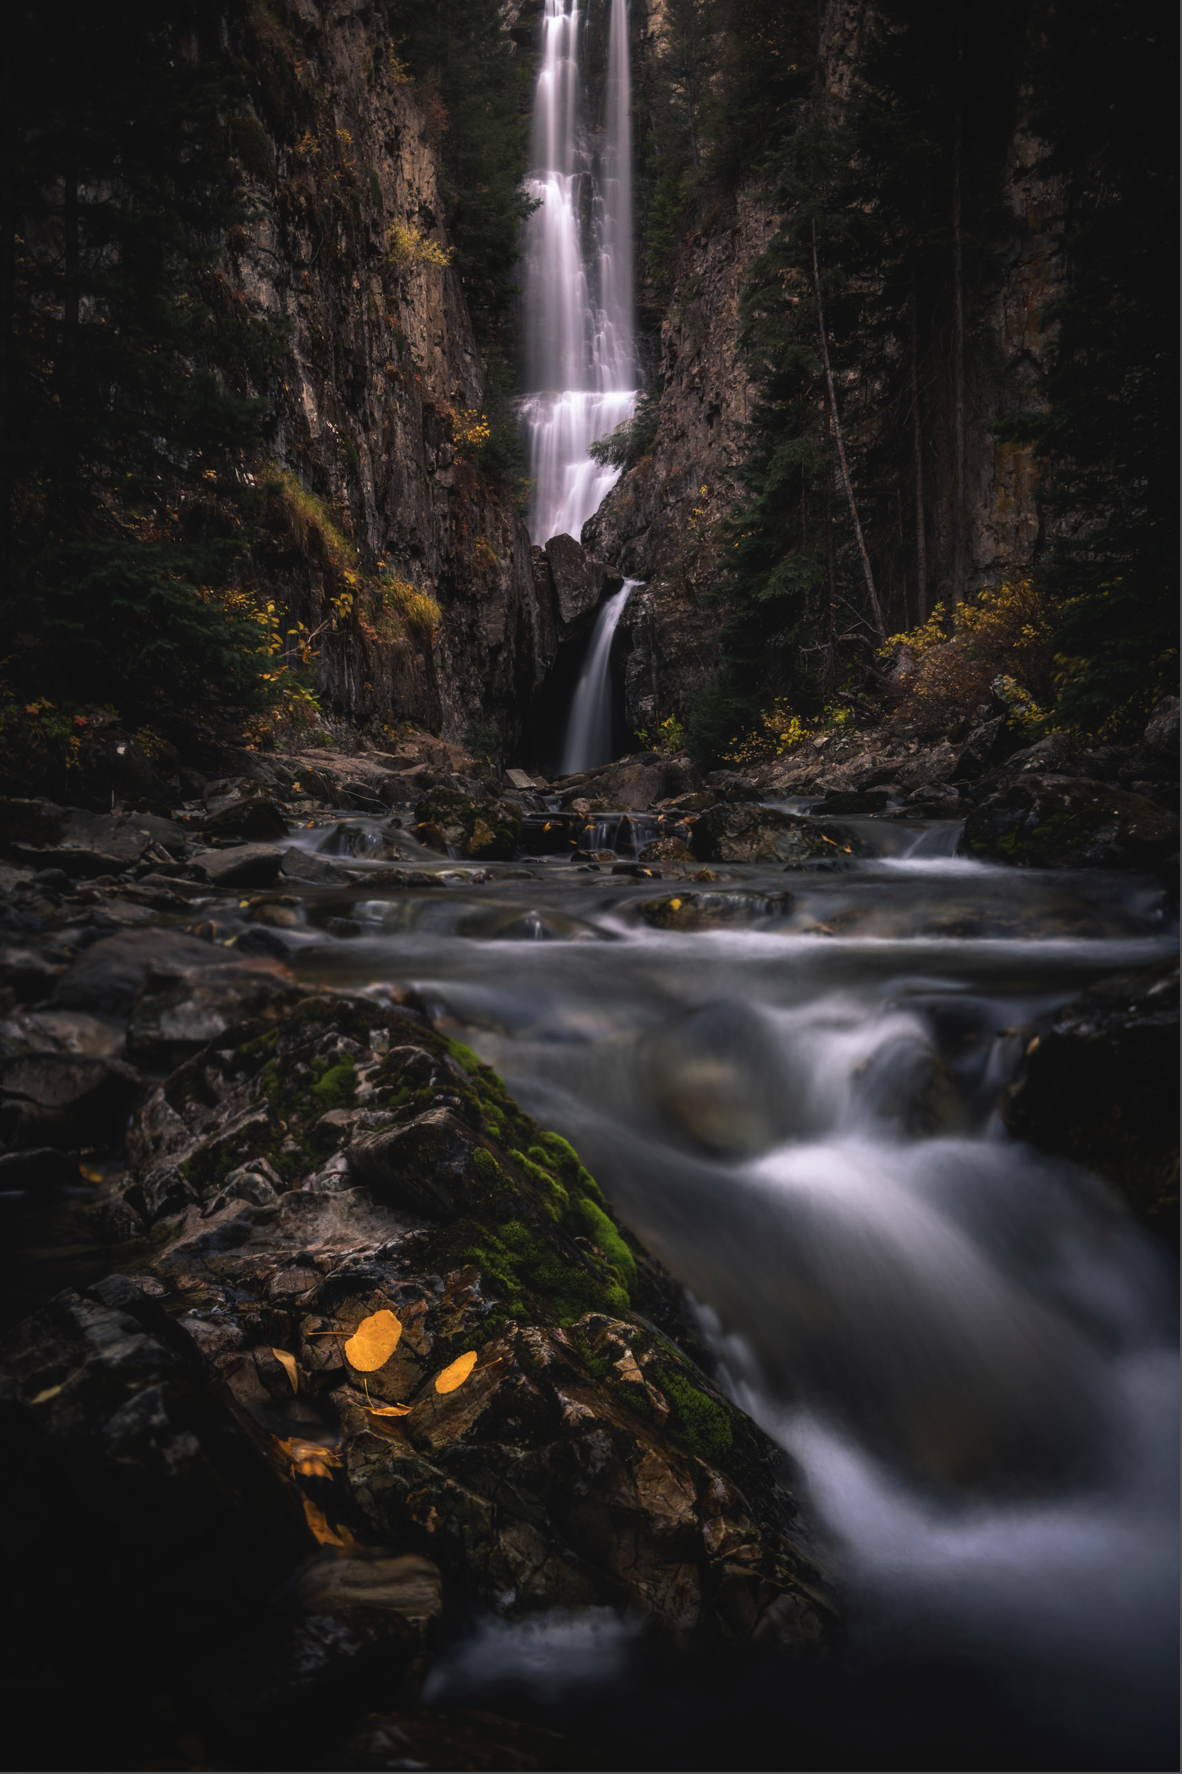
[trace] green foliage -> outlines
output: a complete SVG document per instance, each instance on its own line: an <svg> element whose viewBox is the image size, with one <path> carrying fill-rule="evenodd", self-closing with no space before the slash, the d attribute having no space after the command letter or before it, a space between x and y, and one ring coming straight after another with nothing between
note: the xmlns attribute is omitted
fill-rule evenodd
<svg viewBox="0 0 1182 1774"><path fill-rule="evenodd" d="M13 560L2 619L17 643L16 675L28 685L51 681L58 693L111 702L136 718L186 706L207 713L256 706L267 698L267 652L257 624L221 596L248 570L250 494L239 471L242 452L258 444L266 407L244 391L276 350L277 332L230 303L213 266L220 234L242 216L234 152L246 159L260 147L258 121L243 114L241 86L216 62L181 53L176 27L146 0L72 15L69 28L22 0L8 21L6 51L17 69L9 124L20 147L7 199L20 223L10 313L9 387L3 413L0 502Z"/></svg>
<svg viewBox="0 0 1182 1774"><path fill-rule="evenodd" d="M634 413L606 437L594 441L589 445L588 456L602 466L628 468L650 454L656 439L659 415L660 385L652 384L638 396Z"/></svg>
<svg viewBox="0 0 1182 1774"><path fill-rule="evenodd" d="M609 1216L591 1200L577 1199L571 1204L570 1218L583 1234L596 1245L617 1272L627 1292L630 1301L634 1298L638 1281L635 1258Z"/></svg>
<svg viewBox="0 0 1182 1774"><path fill-rule="evenodd" d="M500 745L500 736L495 726L483 717L477 717L468 723L463 734L463 744L465 751L475 758L490 761L495 758Z"/></svg>

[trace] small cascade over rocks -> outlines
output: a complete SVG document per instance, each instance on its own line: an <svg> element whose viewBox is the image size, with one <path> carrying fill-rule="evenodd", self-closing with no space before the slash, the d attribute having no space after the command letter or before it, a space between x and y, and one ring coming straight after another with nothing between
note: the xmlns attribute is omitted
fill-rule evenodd
<svg viewBox="0 0 1182 1774"><path fill-rule="evenodd" d="M545 0L527 190L541 205L527 220L525 234L525 349L528 392L521 403L531 475L536 487L529 525L535 543L565 532L576 537L616 480L619 471L592 463L587 447L631 415L636 397L632 243L630 92L626 0L611 0L604 129L599 141L581 117L584 95L579 69L580 34L586 11L574 0Z"/></svg>
<svg viewBox="0 0 1182 1774"><path fill-rule="evenodd" d="M570 775L611 761L612 693L610 670L610 653L615 632L632 592L639 582L625 579L624 585L599 609L583 669L572 704L562 758L561 774Z"/></svg>

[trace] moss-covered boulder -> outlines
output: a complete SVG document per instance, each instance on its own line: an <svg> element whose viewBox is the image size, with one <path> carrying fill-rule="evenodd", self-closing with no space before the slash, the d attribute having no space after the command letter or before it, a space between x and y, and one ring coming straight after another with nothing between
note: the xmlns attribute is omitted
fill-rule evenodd
<svg viewBox="0 0 1182 1774"><path fill-rule="evenodd" d="M304 1000L271 1026L258 1021L228 1032L160 1086L138 1119L131 1144L137 1177L128 1197L153 1227L150 1278L242 1410L274 1430L277 1410L311 1421L330 1456L290 1456L290 1434L274 1450L331 1535L429 1557L449 1575L457 1596L513 1598L512 1609L606 1604L646 1615L660 1631L736 1646L764 1643L809 1651L833 1633L834 1610L788 1485L786 1461L695 1364L672 1286L623 1226L568 1142L523 1113L494 1072L415 1011L326 994ZM354 1366L353 1333L376 1314L393 1314L400 1334L378 1365ZM469 1371L454 1389L435 1381L463 1355Z"/></svg>
<svg viewBox="0 0 1182 1774"><path fill-rule="evenodd" d="M1038 867L1144 868L1154 866L1178 851L1178 819L1145 797L1096 780L1049 775L1025 774L1008 781L969 813L965 826L965 845L972 855L991 860Z"/></svg>
<svg viewBox="0 0 1182 1774"><path fill-rule="evenodd" d="M513 859L519 852L523 819L522 810L507 801L472 798L449 788L435 788L415 806L416 836L432 848L443 848L467 858L485 861Z"/></svg>
<svg viewBox="0 0 1182 1774"><path fill-rule="evenodd" d="M791 865L858 854L862 848L854 837L842 829L758 803L716 805L702 814L693 827L691 843L695 858L708 863L779 862Z"/></svg>

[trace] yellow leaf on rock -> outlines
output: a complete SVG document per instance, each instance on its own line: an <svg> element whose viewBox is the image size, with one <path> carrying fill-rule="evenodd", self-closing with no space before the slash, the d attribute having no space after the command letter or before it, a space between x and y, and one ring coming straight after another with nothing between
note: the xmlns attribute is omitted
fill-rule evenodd
<svg viewBox="0 0 1182 1774"><path fill-rule="evenodd" d="M412 1409L411 1405L397 1404L385 1406L376 1406L372 1404L363 1408L366 1416L372 1418L399 1418L408 1414Z"/></svg>
<svg viewBox="0 0 1182 1774"><path fill-rule="evenodd" d="M298 1368L294 1357L288 1352L272 1347L272 1353L284 1368L293 1387L293 1391L298 1393L299 1385Z"/></svg>
<svg viewBox="0 0 1182 1774"><path fill-rule="evenodd" d="M62 1391L64 1383L60 1383L54 1386L42 1390L29 1401L30 1405L36 1405L47 1401Z"/></svg>
<svg viewBox="0 0 1182 1774"><path fill-rule="evenodd" d="M381 1368L388 1360L399 1342L402 1332L402 1325L393 1312L387 1309L382 1309L363 1320L352 1337L344 1345L344 1353L347 1361L357 1371L367 1373Z"/></svg>
<svg viewBox="0 0 1182 1774"><path fill-rule="evenodd" d="M98 1183L103 1181L103 1173L80 1163L78 1167L79 1173L84 1180L93 1183Z"/></svg>
<svg viewBox="0 0 1182 1774"><path fill-rule="evenodd" d="M475 1366L477 1359L477 1351L468 1351L451 1364L438 1375L435 1382L436 1393L445 1394L458 1389L467 1379Z"/></svg>

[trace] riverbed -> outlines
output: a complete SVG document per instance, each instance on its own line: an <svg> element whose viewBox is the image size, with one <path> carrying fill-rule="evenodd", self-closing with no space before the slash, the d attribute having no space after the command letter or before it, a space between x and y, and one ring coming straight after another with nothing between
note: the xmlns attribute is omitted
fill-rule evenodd
<svg viewBox="0 0 1182 1774"><path fill-rule="evenodd" d="M1176 938L1157 883L1127 875L1014 871L958 857L956 825L850 821L869 856L814 870L727 866L708 881L653 881L628 861L470 870L418 860L449 886L384 892L371 864L363 887L301 899L290 962L303 978L382 996L412 991L438 1024L471 1044L539 1120L571 1138L621 1215L682 1284L725 1388L793 1456L853 1613L850 1643L838 1666L813 1680L769 1668L742 1694L713 1690L707 1672L647 1671L628 1620L476 1621L435 1672L429 1697L495 1703L632 1742L638 1766L1167 1766L1171 1760L1176 1678L1176 1391L1174 1274L1161 1250L1096 1178L1011 1140L997 1111L1037 1019L1108 974L1151 965L1172 953ZM364 821L300 840L365 859ZM688 895L696 927L677 929L671 905Z"/></svg>

